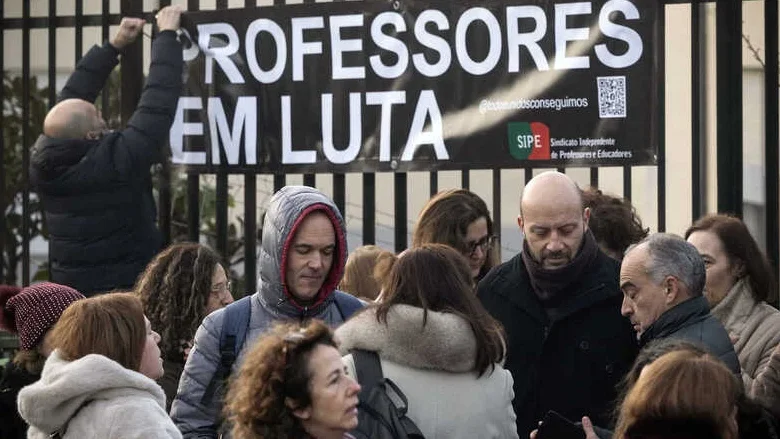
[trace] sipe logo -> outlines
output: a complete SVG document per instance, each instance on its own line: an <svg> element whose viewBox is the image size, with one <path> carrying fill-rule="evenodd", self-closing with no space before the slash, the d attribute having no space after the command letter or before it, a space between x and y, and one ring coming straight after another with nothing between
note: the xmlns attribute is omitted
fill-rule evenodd
<svg viewBox="0 0 780 439"><path fill-rule="evenodd" d="M515 158L519 160L550 160L550 136L549 129L545 124L538 122L510 122L508 125L508 137L510 154Z"/></svg>

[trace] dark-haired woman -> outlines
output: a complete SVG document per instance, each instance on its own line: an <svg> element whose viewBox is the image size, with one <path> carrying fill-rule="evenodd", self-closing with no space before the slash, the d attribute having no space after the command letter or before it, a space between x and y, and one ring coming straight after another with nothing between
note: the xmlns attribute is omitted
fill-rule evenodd
<svg viewBox="0 0 780 439"><path fill-rule="evenodd" d="M465 189L452 189L439 192L427 202L418 216L412 242L413 248L426 244L445 244L457 250L466 258L473 279L477 282L494 266L498 263L498 255L492 220L486 204L478 195Z"/></svg>
<svg viewBox="0 0 780 439"><path fill-rule="evenodd" d="M473 293L472 274L467 261L458 251L442 244L428 244L407 251L398 259L383 282L382 302L358 314L338 328L336 333L349 375L358 376L349 349L359 349L377 352L384 376L397 384L408 400L408 417L416 424L427 439L492 438L517 438L516 419L512 406L513 382L512 375L501 366L506 352L501 327L483 308Z"/></svg>
<svg viewBox="0 0 780 439"><path fill-rule="evenodd" d="M160 346L163 354L165 374L159 381L166 394L168 410L174 399L189 349L197 329L204 318L210 313L233 302L226 271L222 265L218 254L207 246L195 243L179 243L170 246L155 257L139 277L135 289L144 304L144 311L153 327L160 329L161 342Z"/></svg>
<svg viewBox="0 0 780 439"><path fill-rule="evenodd" d="M224 409L226 418L232 426L232 439L347 439L352 437L346 432L357 426L359 385L346 374L331 331L324 323L315 320L302 327L296 324L280 324L262 336L249 352L226 396Z"/></svg>
<svg viewBox="0 0 780 439"><path fill-rule="evenodd" d="M780 312L766 303L766 299L774 297L777 287L770 265L743 222L736 218L720 214L705 216L694 223L686 232L686 239L697 248L705 263L706 273L705 295L710 305L712 314L724 325L731 337L740 362L746 393L766 405L776 416L780 416L780 406L769 401L780 399L780 355L772 355L780 343Z"/></svg>

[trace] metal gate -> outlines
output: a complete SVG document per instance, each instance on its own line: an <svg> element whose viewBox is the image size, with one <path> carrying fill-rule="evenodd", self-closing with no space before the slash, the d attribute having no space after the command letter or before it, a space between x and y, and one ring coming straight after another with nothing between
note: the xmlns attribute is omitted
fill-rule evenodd
<svg viewBox="0 0 780 439"><path fill-rule="evenodd" d="M31 51L37 51L38 34L46 37L48 48L48 69L45 82L56 84L57 77L58 30L71 29L74 33L75 62L85 51L85 30L99 28L102 41L109 38L109 26L117 25L123 16L143 16L150 22L153 18L153 8L145 9L140 0L93 0L90 5L99 3L98 12L85 13L85 0L75 0L73 10L64 11L56 0L0 0L0 69L6 72L10 57L22 56L17 84L5 80L0 99L14 102L11 109L5 104L0 123L5 131L19 125L18 139L10 145L6 135L0 136L0 187L5 213L0 219L0 248L6 261L0 268L0 276L4 281L27 285L31 281L30 242L41 226L39 208L28 187L29 148L39 127L32 125L41 105L50 106L55 102L56 87L49 87L41 100L32 95L37 83L31 68ZM717 167L717 210L742 215L743 196L743 57L742 1L665 0L666 8L681 4L689 5L690 40L675 43L690 45L691 158L690 181L691 220L705 213L706 172L704 83L706 78L704 11L715 8ZM778 0L763 0L765 41L764 100L765 108L764 147L766 250L778 274ZM235 236L236 242L229 241L229 179L227 173L219 172L211 178L215 180L214 206L215 232L214 245L221 254L227 254L230 246L243 246L242 272L247 273L243 291L255 291L257 270L256 249L258 237L258 179L267 177L248 173L241 176L243 189L243 231ZM105 117L120 116L124 123L132 113L142 90L145 42L128 46L121 60L120 104L112 107L108 87L101 95ZM409 175L396 172L392 177L395 203L391 211L383 212L394 217L393 246L397 252L406 247L410 226L409 192ZM376 174L365 173L360 176L363 202L349 208L361 210L362 243L377 243L377 197L378 183ZM201 239L201 176L191 172L186 177L186 239L194 241ZM173 194L170 165L164 164L159 173L159 224L167 243L172 241ZM662 132L657 167L657 208L656 231L667 229L667 184L680 176L667 176L667 150ZM497 230L501 230L502 204L502 174L513 170L489 170L492 199L487 202L492 208ZM186 0L186 10L194 11L202 8L257 7L259 0L230 1L218 0L208 5L198 0ZM347 207L347 178L345 174L332 174L332 196L343 213ZM630 199L634 188L633 167L622 167L622 195ZM440 185L440 173L430 172L428 178L429 194L437 192ZM474 182L468 169L460 172L460 185L468 189ZM9 259L17 258L21 266L21 279L9 272ZM589 185L599 186L601 170L593 167L589 172ZM284 175L273 175L273 190L285 185L289 179ZM318 180L313 173L301 176L304 184L314 186ZM6 16L11 4L22 10L20 16ZM19 181L5 182L12 172L19 172ZM535 173L528 168L523 171L526 183ZM171 0L161 0L155 9L171 4ZM11 54L3 52L6 47L17 48ZM274 5L284 5L284 1L273 0ZM12 243L14 256L8 250Z"/></svg>

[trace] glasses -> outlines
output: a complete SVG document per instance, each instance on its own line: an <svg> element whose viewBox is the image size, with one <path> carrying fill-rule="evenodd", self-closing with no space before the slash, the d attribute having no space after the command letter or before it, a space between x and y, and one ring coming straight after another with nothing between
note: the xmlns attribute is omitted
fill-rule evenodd
<svg viewBox="0 0 780 439"><path fill-rule="evenodd" d="M492 249L498 237L494 236L486 236L478 241L474 242L466 243L466 254L470 257L474 256L478 248L482 250L483 253L486 253Z"/></svg>
<svg viewBox="0 0 780 439"><path fill-rule="evenodd" d="M211 286L211 292L214 293L218 294L224 292L230 292L231 290L232 283L230 281L226 281L228 282L215 284Z"/></svg>

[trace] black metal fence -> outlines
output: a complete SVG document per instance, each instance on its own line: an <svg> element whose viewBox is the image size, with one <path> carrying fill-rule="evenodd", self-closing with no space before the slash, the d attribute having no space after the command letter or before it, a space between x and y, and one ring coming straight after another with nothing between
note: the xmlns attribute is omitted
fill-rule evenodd
<svg viewBox="0 0 780 439"><path fill-rule="evenodd" d="M703 63L704 43L704 8L714 5L716 10L717 174L717 211L741 214L743 202L743 120L742 1L665 0L665 5L690 4L691 41L679 41L674 44L691 44L691 119L692 167L690 171L692 219L705 212L706 175L707 171L704 126L705 108L704 101L706 68ZM0 70L6 71L5 39L7 31L21 31L22 125L21 147L22 184L21 199L22 223L17 229L21 235L21 285L30 283L30 193L28 187L29 146L34 142L33 129L29 126L31 80L30 55L35 46L31 39L31 30L46 30L48 38L48 84L56 84L57 29L73 29L75 33L75 56L77 62L83 52L85 27L99 27L103 41L109 38L109 26L118 24L122 16L142 16L152 21L153 11L143 9L143 2L136 0L120 0L118 12L112 12L112 1L101 0L101 13L84 14L84 0L75 0L75 14L65 15L60 11L56 0L49 0L47 16L31 16L30 1L23 1L21 18L7 18L3 12L6 4L16 0L0 0ZM765 60L765 211L767 252L777 271L778 251L778 0L764 0ZM137 43L127 48L121 62L121 108L110 108L108 90L103 90L103 115L120 115L124 122L130 117L141 92L143 77L143 44ZM243 174L244 215L243 240L244 248L243 271L250 274L258 272L255 252L258 236L257 198L258 176L253 173ZM397 173L393 176L395 249L401 251L407 244L409 211L408 207L409 179L405 173ZM362 176L362 240L367 244L376 242L377 175L365 172ZM224 255L228 248L228 174L219 171L215 176L216 248ZM200 174L188 173L186 186L187 238L196 242L200 237ZM667 186L665 134L661 132L657 171L657 231L666 231ZM168 243L171 239L171 168L164 164L159 182L159 223ZM497 229L501 230L502 206L502 169L491 170L492 188L492 209ZM334 200L343 212L347 199L346 175L332 174L332 192ZM622 167L623 195L630 199L633 185L632 167ZM430 172L429 188L431 195L439 189L439 173ZM589 181L592 186L599 186L600 169L591 168ZM272 182L275 190L287 183L286 175L275 175ZM254 275L247 275L244 291L253 291L256 285ZM461 174L461 186L467 188L472 184L467 168ZM187 0L186 7L190 12L201 8L200 0ZM0 140L0 156L5 158L11 145L5 145L4 136ZM305 185L317 184L315 174L307 174L302 177ZM5 178L0 178L0 196L7 197ZM49 106L55 101L55 87L48 87ZM8 229L7 216L0 217L0 232ZM0 176L10 171L5 159L0 164ZM216 0L216 9L228 8L228 0ZM244 0L243 8L257 7L257 0ZM0 248L6 248L7 234L1 233ZM526 168L525 182L533 176L533 169ZM160 0L158 8L169 5L171 0ZM0 126L5 127L5 112L0 117ZM0 264L0 277L7 275ZM7 98L0 89L0 101ZM274 4L283 5L284 1L274 0Z"/></svg>

